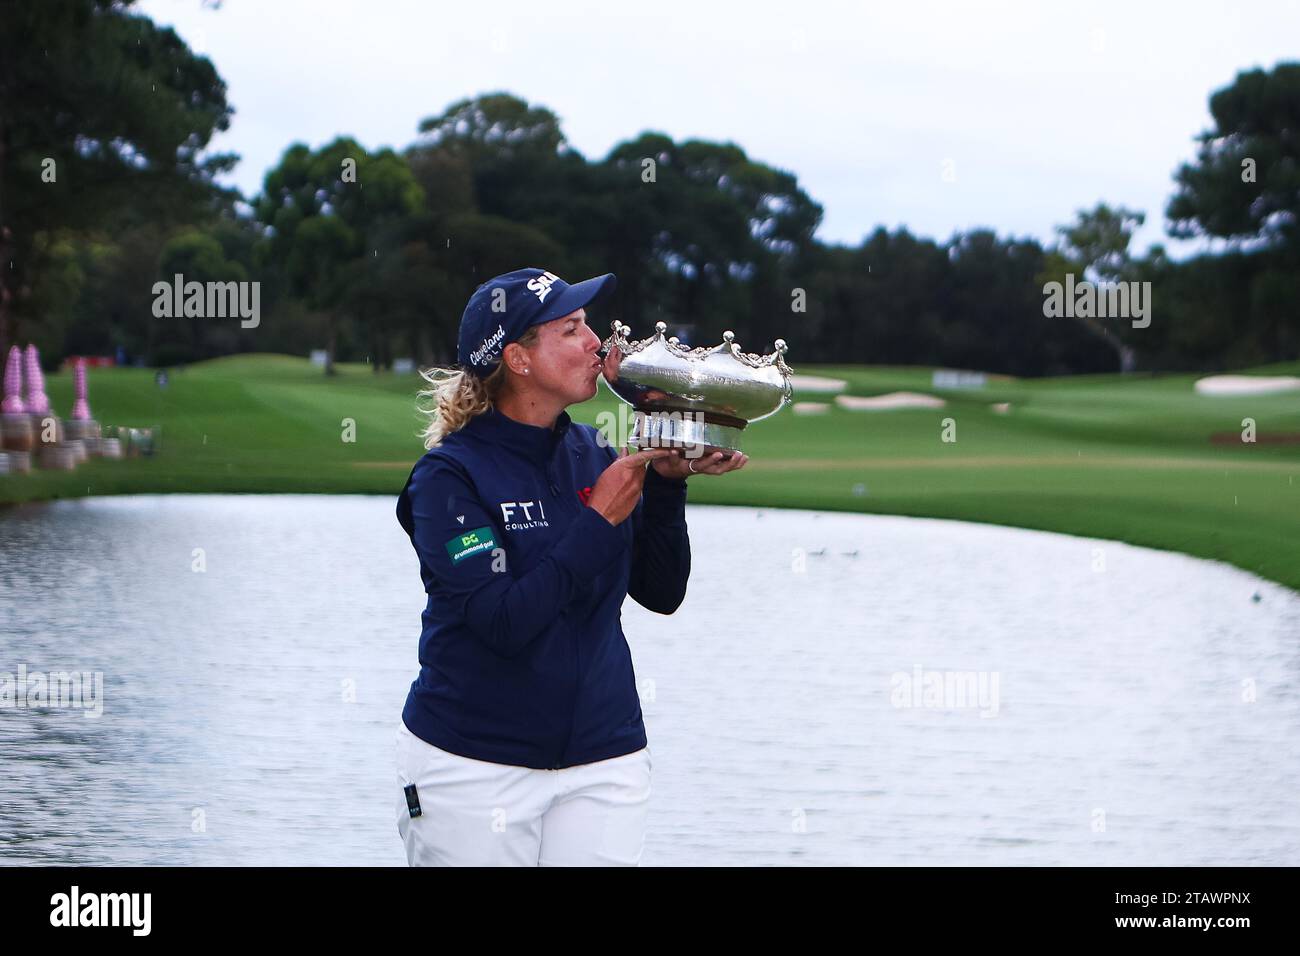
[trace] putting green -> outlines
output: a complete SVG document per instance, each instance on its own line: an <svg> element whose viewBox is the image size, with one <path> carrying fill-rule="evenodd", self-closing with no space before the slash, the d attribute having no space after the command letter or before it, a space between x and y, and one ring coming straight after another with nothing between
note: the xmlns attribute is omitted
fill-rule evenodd
<svg viewBox="0 0 1300 956"><path fill-rule="evenodd" d="M847 380L847 394L868 396L901 390L937 394L948 400L945 408L855 412L834 405L820 416L796 416L788 409L746 431L747 469L724 479L692 479L692 502L795 507L965 519L1113 539L1225 561L1300 590L1300 395L1210 397L1194 393L1195 374L1075 377L1031 380L992 376L980 390L931 390L930 369L798 365L797 372ZM375 374L364 364L342 364L330 380L303 358L256 354L228 357L172 371L168 388L156 388L152 369L92 369L89 374L90 406L104 425L160 426L160 451L151 459L88 462L74 471L0 476L0 502L98 494L173 492L363 493L397 495L411 464L423 453L413 404L419 376ZM575 418L595 425L618 407L604 387L596 399L572 410ZM53 407L65 413L71 407L71 375L46 378ZM1257 374L1296 374L1300 362L1253 370ZM1257 442L1242 442L1243 419L1253 419ZM993 411L993 403L1009 403L1006 414ZM356 441L343 440L351 421Z"/></svg>

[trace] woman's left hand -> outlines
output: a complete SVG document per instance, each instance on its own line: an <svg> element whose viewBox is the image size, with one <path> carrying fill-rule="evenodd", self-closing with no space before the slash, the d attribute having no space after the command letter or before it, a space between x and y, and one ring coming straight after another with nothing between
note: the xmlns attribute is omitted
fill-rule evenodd
<svg viewBox="0 0 1300 956"><path fill-rule="evenodd" d="M654 460L651 465L661 477L672 479L687 478L693 475L720 475L743 468L749 459L744 453L734 452L729 459L723 459L722 452L707 453L694 458L687 458L679 448L670 456Z"/></svg>

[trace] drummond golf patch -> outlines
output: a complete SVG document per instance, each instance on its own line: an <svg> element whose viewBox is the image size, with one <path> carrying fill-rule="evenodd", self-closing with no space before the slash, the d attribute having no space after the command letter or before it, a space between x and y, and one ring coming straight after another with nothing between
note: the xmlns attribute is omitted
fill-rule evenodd
<svg viewBox="0 0 1300 956"><path fill-rule="evenodd" d="M482 527L454 537L446 543L446 548L453 564L457 564L463 559L483 551L489 551L496 547L491 527Z"/></svg>

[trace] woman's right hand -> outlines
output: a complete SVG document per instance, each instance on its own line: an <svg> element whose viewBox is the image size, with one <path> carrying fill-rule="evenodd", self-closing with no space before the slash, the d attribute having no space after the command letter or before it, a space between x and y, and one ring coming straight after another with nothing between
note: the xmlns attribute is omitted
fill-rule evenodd
<svg viewBox="0 0 1300 956"><path fill-rule="evenodd" d="M622 448L619 458L609 464L600 476L592 490L588 505L599 513L611 524L616 526L626 519L634 509L641 495L648 464L653 460L673 455L672 449L648 449L632 453Z"/></svg>

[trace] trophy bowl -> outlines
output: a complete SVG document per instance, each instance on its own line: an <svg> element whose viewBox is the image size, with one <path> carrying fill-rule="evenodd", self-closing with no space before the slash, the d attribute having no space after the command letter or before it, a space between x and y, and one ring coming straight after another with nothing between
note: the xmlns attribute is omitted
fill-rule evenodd
<svg viewBox="0 0 1300 956"><path fill-rule="evenodd" d="M628 340L631 329L616 320L611 324L612 334L601 344L605 359L603 376L612 393L635 409L635 422L628 444L636 448L665 447L685 449L689 458L720 451L726 459L741 450L741 434L748 424L772 416L792 400L791 371L783 359L788 347L782 338L775 341L775 349L769 356L743 352L730 331L724 332L722 343L712 348L683 346L676 337L665 338L666 323L657 322L654 336L638 341Z"/></svg>

